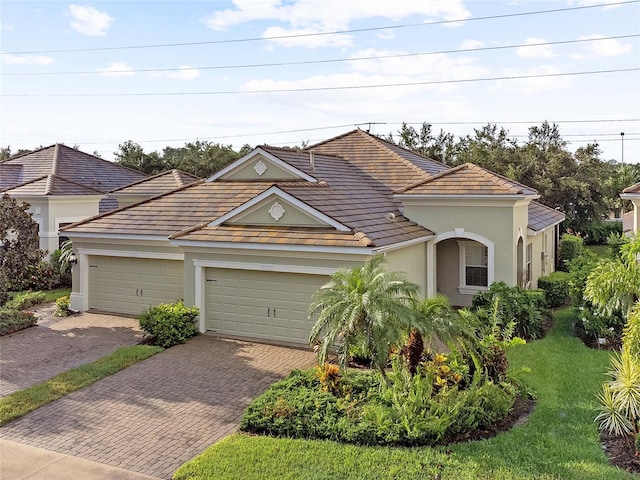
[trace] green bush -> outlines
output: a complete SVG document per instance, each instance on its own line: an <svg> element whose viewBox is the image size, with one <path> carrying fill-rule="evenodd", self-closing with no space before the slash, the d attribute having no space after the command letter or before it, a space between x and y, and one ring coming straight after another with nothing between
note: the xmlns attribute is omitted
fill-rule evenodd
<svg viewBox="0 0 640 480"><path fill-rule="evenodd" d="M56 309L53 316L60 317L65 317L69 314L70 300L70 296L63 296L56 299Z"/></svg>
<svg viewBox="0 0 640 480"><path fill-rule="evenodd" d="M569 273L557 271L552 273L548 276L540 277L538 280L538 288L545 292L546 307L551 308L559 307L567 304L570 298L569 293Z"/></svg>
<svg viewBox="0 0 640 480"><path fill-rule="evenodd" d="M72 282L71 264L67 262L62 262L60 257L62 252L59 248L50 254L49 262L52 269L55 275L55 286L66 287L70 287Z"/></svg>
<svg viewBox="0 0 640 480"><path fill-rule="evenodd" d="M198 307L186 307L182 300L169 304L161 304L150 308L139 316L139 320L140 328L150 336L154 344L166 348L182 343L198 333L197 320L199 312Z"/></svg>
<svg viewBox="0 0 640 480"><path fill-rule="evenodd" d="M622 222L611 222L597 221L590 224L583 233L585 237L585 243L588 245L606 245L608 239L611 234L622 234Z"/></svg>
<svg viewBox="0 0 640 480"><path fill-rule="evenodd" d="M45 293L38 291L33 292L27 292L19 294L7 302L5 306L9 309L19 310L23 310L39 304L43 303L45 299Z"/></svg>
<svg viewBox="0 0 640 480"><path fill-rule="evenodd" d="M516 323L514 332L516 336L527 339L536 339L543 333L543 314L545 306L544 294L540 291L528 291L516 286L511 288L504 282L494 282L487 291L476 293L472 300L472 309L476 311L481 309L490 310L495 307L495 301L498 300L497 311L500 325L507 325L512 321Z"/></svg>
<svg viewBox="0 0 640 480"><path fill-rule="evenodd" d="M8 290L8 284L4 268L0 267L0 307L4 305L9 299Z"/></svg>
<svg viewBox="0 0 640 480"><path fill-rule="evenodd" d="M568 263L569 283L569 291L572 302L574 305L579 306L584 305L584 300L583 296L587 278L592 271L597 265L599 261L599 257L594 253L588 250L583 250L580 255L576 256Z"/></svg>
<svg viewBox="0 0 640 480"><path fill-rule="evenodd" d="M629 237L628 237L621 232L619 233L615 232L610 234L608 238L606 243L610 246L612 255L615 258L620 258L620 251L622 246L630 241Z"/></svg>
<svg viewBox="0 0 640 480"><path fill-rule="evenodd" d="M574 235L564 234L561 239L559 247L559 259L561 270L567 271L569 262L576 257L581 254L584 249L583 239Z"/></svg>
<svg viewBox="0 0 640 480"><path fill-rule="evenodd" d="M319 381L311 372L294 371L288 378L273 385L247 407L240 424L241 430L257 433L298 438L331 439L336 441L370 445L433 445L456 433L488 426L502 418L511 410L514 400L513 389L505 389L490 382L481 383L482 375L478 375L469 389L460 389L456 386L436 389L435 372L420 367L416 375L411 375L401 359L397 358L390 376L390 386L380 381L380 375L373 372L350 372L342 378L341 390L344 394L339 397L323 390Z"/></svg>
<svg viewBox="0 0 640 480"><path fill-rule="evenodd" d="M11 309L5 307L5 308L0 309L0 336L10 334L37 324L37 318L31 312L24 312L19 310Z"/></svg>

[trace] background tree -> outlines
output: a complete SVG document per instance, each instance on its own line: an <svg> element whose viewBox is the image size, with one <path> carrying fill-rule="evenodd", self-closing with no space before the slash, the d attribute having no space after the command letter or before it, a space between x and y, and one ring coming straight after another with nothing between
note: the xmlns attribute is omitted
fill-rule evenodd
<svg viewBox="0 0 640 480"><path fill-rule="evenodd" d="M26 203L18 204L16 200L5 193L0 200L0 267L10 290L23 290L25 286L32 283L29 277L36 269L46 253L39 248L38 226L28 211L29 205Z"/></svg>

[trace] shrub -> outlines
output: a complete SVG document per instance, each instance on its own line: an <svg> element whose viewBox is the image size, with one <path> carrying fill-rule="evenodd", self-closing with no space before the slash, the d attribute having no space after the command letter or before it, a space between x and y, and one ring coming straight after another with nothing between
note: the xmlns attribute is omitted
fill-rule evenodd
<svg viewBox="0 0 640 480"><path fill-rule="evenodd" d="M569 261L581 254L584 249L582 238L568 234L564 234L561 239L559 247L559 255L560 269L567 271Z"/></svg>
<svg viewBox="0 0 640 480"><path fill-rule="evenodd" d="M620 258L621 248L624 244L629 243L629 238L621 232L620 233L614 232L609 235L606 243L610 246L612 255L615 258Z"/></svg>
<svg viewBox="0 0 640 480"><path fill-rule="evenodd" d="M45 299L45 293L38 291L34 292L27 292L16 295L14 298L7 302L5 306L10 309L19 310L23 310L42 303Z"/></svg>
<svg viewBox="0 0 640 480"><path fill-rule="evenodd" d="M69 314L70 300L70 296L59 297L56 301L56 309L53 316L60 317L65 317Z"/></svg>
<svg viewBox="0 0 640 480"><path fill-rule="evenodd" d="M70 287L72 282L71 265L70 263L61 261L61 257L62 251L59 249L54 251L50 255L49 262L52 269L55 275L55 286Z"/></svg>
<svg viewBox="0 0 640 480"><path fill-rule="evenodd" d="M568 264L568 271L569 275L568 279L570 296L573 304L577 306L584 305L584 291L587 279L589 275L598 264L599 258L596 254L588 250L584 250L581 254L571 260Z"/></svg>
<svg viewBox="0 0 640 480"><path fill-rule="evenodd" d="M545 292L545 297L546 307L551 308L559 307L565 305L569 300L569 273L557 271L552 273L548 276L540 277L538 280L538 288Z"/></svg>
<svg viewBox="0 0 640 480"><path fill-rule="evenodd" d="M585 243L589 245L606 245L608 239L611 234L622 234L622 222L611 222L597 221L592 223L584 230Z"/></svg>
<svg viewBox="0 0 640 480"><path fill-rule="evenodd" d="M612 315L610 316L593 313L587 306L578 307L577 311L575 329L576 335L584 340L589 339L595 341L600 338L612 339L619 338L622 332L624 324L624 320L620 316Z"/></svg>
<svg viewBox="0 0 640 480"><path fill-rule="evenodd" d="M506 326L510 321L515 321L515 335L527 339L536 339L543 333L543 313L545 301L544 296L540 291L530 291L517 287L510 287L504 282L497 282L492 284L488 290L475 294L472 300L472 308L476 310L498 308L496 313L500 320L498 323ZM497 308L494 304L497 299Z"/></svg>
<svg viewBox="0 0 640 480"><path fill-rule="evenodd" d="M199 332L196 323L199 312L197 307L186 307L181 299L180 301L170 304L161 304L150 308L139 316L139 320L140 328L148 334L155 345L167 348L184 342Z"/></svg>
<svg viewBox="0 0 640 480"><path fill-rule="evenodd" d="M37 318L30 312L25 312L18 310L6 308L2 308L0 311L0 336L10 334L37 324Z"/></svg>
<svg viewBox="0 0 640 480"><path fill-rule="evenodd" d="M0 266L0 307L4 305L8 301L9 297L8 292L8 288L6 275L3 267Z"/></svg>

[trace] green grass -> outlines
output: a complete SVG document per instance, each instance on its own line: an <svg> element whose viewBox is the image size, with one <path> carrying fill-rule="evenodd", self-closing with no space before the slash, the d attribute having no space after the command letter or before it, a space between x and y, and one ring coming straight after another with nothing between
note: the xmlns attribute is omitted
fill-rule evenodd
<svg viewBox="0 0 640 480"><path fill-rule="evenodd" d="M0 426L20 417L44 405L80 389L154 355L164 349L159 347L144 345L134 345L121 348L91 363L85 364L55 376L47 381L13 393L0 399Z"/></svg>
<svg viewBox="0 0 640 480"><path fill-rule="evenodd" d="M47 303L55 301L58 298L64 296L69 296L71 292L71 288L58 288L60 289L55 289L47 291L42 291L45 296L42 303ZM27 293L27 291L23 291L21 292L9 292L9 298L11 299L20 294Z"/></svg>
<svg viewBox="0 0 640 480"><path fill-rule="evenodd" d="M627 479L638 478L610 466L600 447L597 425L593 421L594 394L605 379L604 372L608 369L609 357L606 352L586 349L571 333L572 314L569 308L556 312L554 327L545 339L513 348L508 354L514 372L526 367L531 369L531 373L523 373L523 378L538 394L538 403L527 423L488 440L435 448L416 448L362 447L331 442L282 439L235 434L214 445L175 472L174 480L217 479L236 479L241 471L243 480L260 479L294 479L303 478L313 480L344 479L433 479L439 472L442 479L494 479L498 480L543 479Z"/></svg>

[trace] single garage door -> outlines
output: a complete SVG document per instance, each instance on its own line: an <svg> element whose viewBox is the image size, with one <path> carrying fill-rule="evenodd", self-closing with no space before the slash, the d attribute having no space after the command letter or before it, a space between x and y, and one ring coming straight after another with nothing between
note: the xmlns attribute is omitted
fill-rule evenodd
<svg viewBox="0 0 640 480"><path fill-rule="evenodd" d="M169 260L104 256L89 256L89 308L107 312L124 314L137 315L148 307L162 303L168 303L183 298L184 285L183 261Z"/></svg>
<svg viewBox="0 0 640 480"><path fill-rule="evenodd" d="M313 322L308 319L308 309L313 293L328 281L328 276L318 275L274 272L207 268L206 273L206 329L213 332L231 336L270 340L289 343L306 344Z"/></svg>

